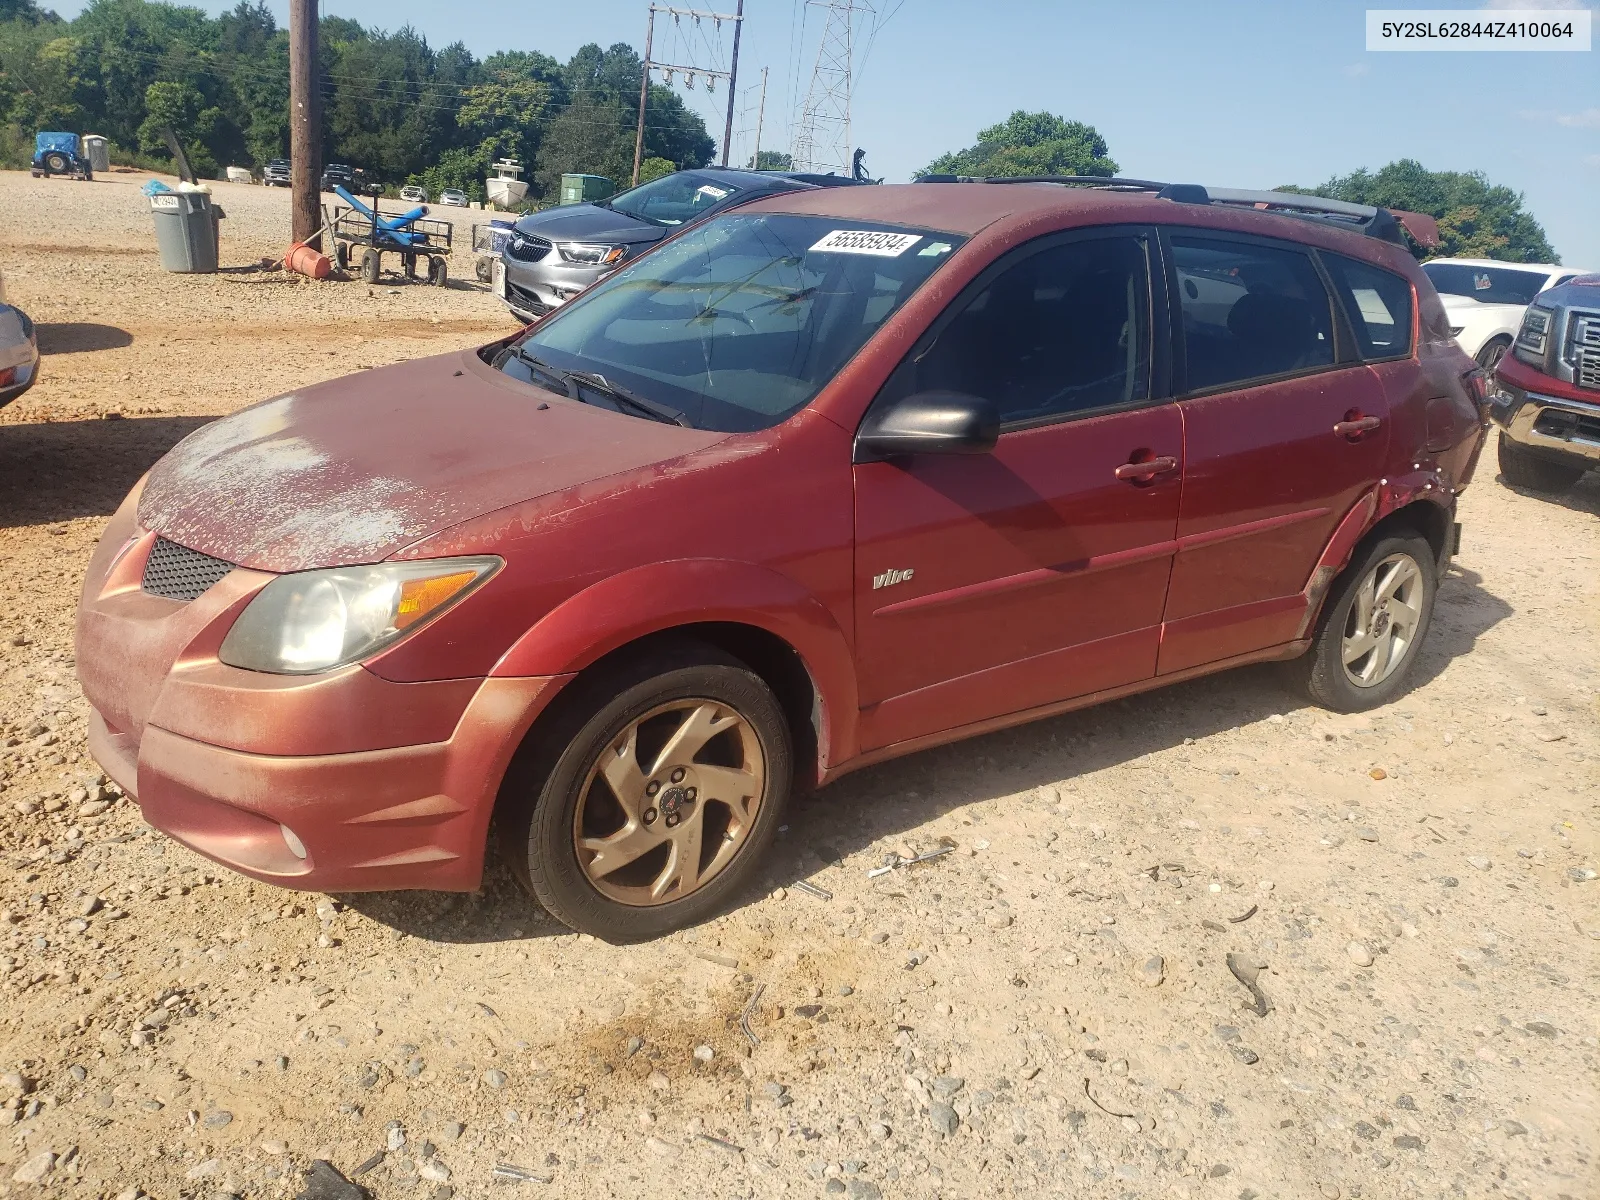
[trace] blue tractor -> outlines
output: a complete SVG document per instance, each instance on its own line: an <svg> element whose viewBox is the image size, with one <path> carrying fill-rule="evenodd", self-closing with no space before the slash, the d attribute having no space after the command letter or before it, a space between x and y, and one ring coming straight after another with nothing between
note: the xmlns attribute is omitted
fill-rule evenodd
<svg viewBox="0 0 1600 1200"><path fill-rule="evenodd" d="M78 134L59 132L39 132L36 136L36 147L32 162L31 174L34 178L61 175L84 180L92 180L92 171L88 157Z"/></svg>

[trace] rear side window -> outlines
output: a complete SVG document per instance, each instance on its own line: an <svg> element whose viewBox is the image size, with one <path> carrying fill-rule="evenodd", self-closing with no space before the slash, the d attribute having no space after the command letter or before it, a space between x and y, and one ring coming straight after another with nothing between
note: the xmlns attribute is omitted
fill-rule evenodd
<svg viewBox="0 0 1600 1200"><path fill-rule="evenodd" d="M1147 255L1143 239L1119 236L1063 243L1037 251L1004 270L963 303L929 348L904 362L884 393L899 397L926 390L953 390L992 399L1004 424L1042 422L1135 403L1148 396L1149 339Z"/></svg>
<svg viewBox="0 0 1600 1200"><path fill-rule="evenodd" d="M1335 361L1330 296L1307 253L1250 243L1174 236L1171 242L1181 302L1188 391L1196 392L1330 366Z"/></svg>
<svg viewBox="0 0 1600 1200"><path fill-rule="evenodd" d="M1362 357L1369 360L1404 356L1411 352L1413 324L1413 292L1410 282L1402 277L1358 261L1323 252L1322 259L1348 312Z"/></svg>
<svg viewBox="0 0 1600 1200"><path fill-rule="evenodd" d="M1482 303L1527 305L1545 286L1548 275L1543 271L1435 261L1423 265L1423 269L1440 294L1468 297Z"/></svg>

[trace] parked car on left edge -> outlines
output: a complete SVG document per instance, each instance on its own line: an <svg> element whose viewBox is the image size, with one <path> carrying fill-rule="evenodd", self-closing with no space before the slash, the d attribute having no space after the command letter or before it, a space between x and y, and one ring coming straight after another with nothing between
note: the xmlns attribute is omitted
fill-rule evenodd
<svg viewBox="0 0 1600 1200"><path fill-rule="evenodd" d="M263 169L262 177L264 186L271 187L290 187L292 180L292 170L289 160L282 158L274 158L266 163Z"/></svg>
<svg viewBox="0 0 1600 1200"><path fill-rule="evenodd" d="M1579 269L1546 264L1523 264L1473 258L1438 258L1424 264L1422 268L1438 292L1450 321L1451 333L1466 352L1474 357L1486 371L1493 371L1516 337L1526 308L1536 295L1586 272Z"/></svg>
<svg viewBox="0 0 1600 1200"><path fill-rule="evenodd" d="M3 288L0 288L0 407L19 397L36 382L40 357L34 324L23 311L3 302Z"/></svg>
<svg viewBox="0 0 1600 1200"><path fill-rule="evenodd" d="M78 134L64 132L39 132L36 136L36 147L31 166L31 175L35 178L62 175L84 180L92 180L92 170Z"/></svg>
<svg viewBox="0 0 1600 1200"><path fill-rule="evenodd" d="M400 188L399 195L401 199L415 203L427 203L429 199L426 189L417 185L407 185Z"/></svg>

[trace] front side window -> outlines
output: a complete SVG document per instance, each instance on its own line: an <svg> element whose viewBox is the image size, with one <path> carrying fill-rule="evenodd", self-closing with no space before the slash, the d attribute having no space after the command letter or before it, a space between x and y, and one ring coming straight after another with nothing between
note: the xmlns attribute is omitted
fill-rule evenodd
<svg viewBox="0 0 1600 1200"><path fill-rule="evenodd" d="M729 183L715 180L692 172L678 172L623 192L606 200L605 206L622 213L661 226L674 227L696 220L743 189Z"/></svg>
<svg viewBox="0 0 1600 1200"><path fill-rule="evenodd" d="M905 361L885 389L885 396L896 399L922 391L951 390L993 400L1003 423L1038 421L1137 402L1148 396L1149 358L1148 282L1145 242L1131 236L1067 242L1032 254L995 276L962 306L931 344Z"/></svg>
<svg viewBox="0 0 1600 1200"><path fill-rule="evenodd" d="M1181 303L1188 392L1196 392L1314 369L1334 363L1334 347L1330 298L1307 253L1258 244L1176 236L1171 241Z"/></svg>
<svg viewBox="0 0 1600 1200"><path fill-rule="evenodd" d="M1527 305L1546 286L1547 272L1489 266L1478 266L1456 263L1433 262L1424 264L1423 269L1441 295L1463 296L1485 303Z"/></svg>
<svg viewBox="0 0 1600 1200"><path fill-rule="evenodd" d="M732 432L769 428L807 404L917 288L945 263L964 239L958 235L826 217L736 213L721 216L685 231L643 258L610 276L538 324L501 356L500 370L543 386L572 372L595 373L647 400L677 411L695 427ZM580 389L581 398L610 406L601 393L592 397Z"/></svg>
<svg viewBox="0 0 1600 1200"><path fill-rule="evenodd" d="M1402 277L1358 261L1324 252L1322 259L1349 314L1362 357L1366 359L1392 358L1410 354L1413 323L1413 294L1410 282Z"/></svg>

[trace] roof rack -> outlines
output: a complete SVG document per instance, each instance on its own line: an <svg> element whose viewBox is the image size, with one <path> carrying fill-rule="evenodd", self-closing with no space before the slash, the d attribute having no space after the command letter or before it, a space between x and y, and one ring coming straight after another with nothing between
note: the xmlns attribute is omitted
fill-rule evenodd
<svg viewBox="0 0 1600 1200"><path fill-rule="evenodd" d="M1171 183L1127 178L1066 175L1043 175L1008 177L981 177L950 175L924 175L917 182L964 182L998 184L1046 183L1091 187L1107 190L1151 192L1158 197L1179 203L1234 206L1333 223L1404 247L1402 228L1424 247L1433 248L1440 244L1436 220L1425 215L1288 192L1209 188L1196 184Z"/></svg>

